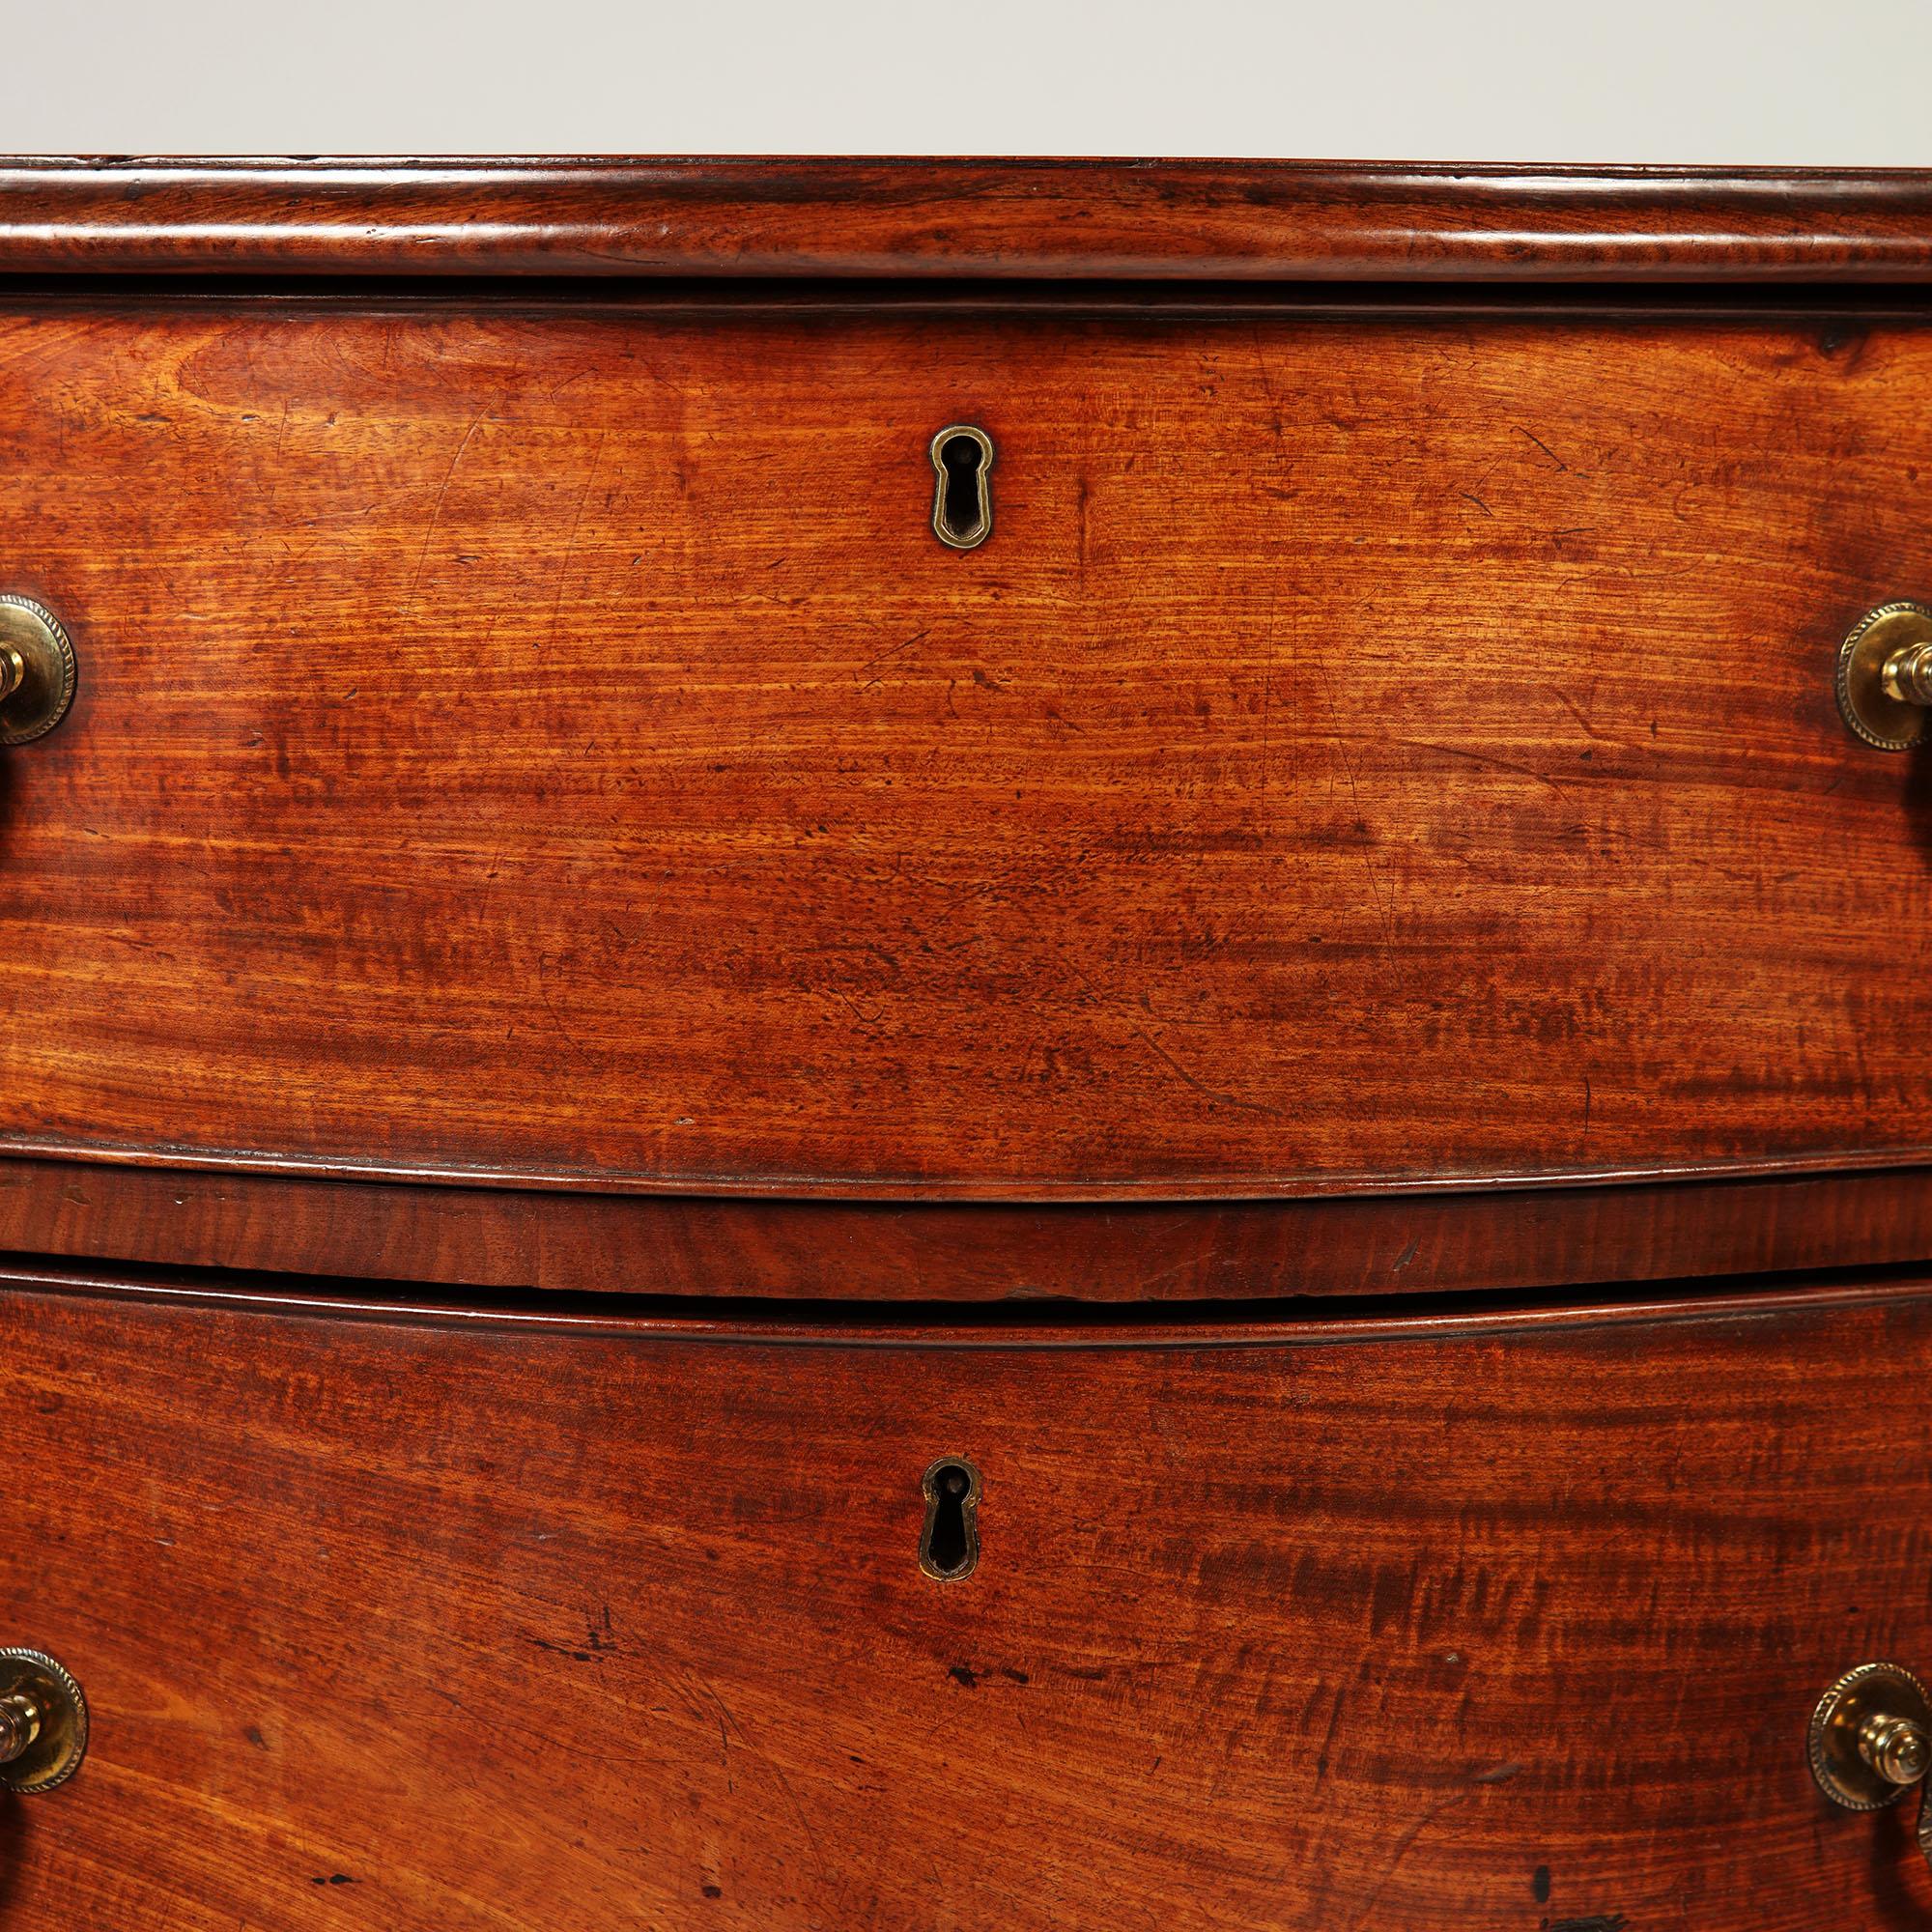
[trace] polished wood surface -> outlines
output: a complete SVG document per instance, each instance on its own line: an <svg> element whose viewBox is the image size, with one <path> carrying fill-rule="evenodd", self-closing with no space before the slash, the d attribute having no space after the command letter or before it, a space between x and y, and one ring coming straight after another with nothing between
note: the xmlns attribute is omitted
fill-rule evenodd
<svg viewBox="0 0 1932 1932"><path fill-rule="evenodd" d="M1643 1932L1794 1932L1922 1924L1932 1887L1904 1815L1833 1814L1811 1786L1803 1743L1811 1701L1842 1667L1874 1655L1926 1667L1927 1290L1805 1294L1665 1310L1226 1331L839 1332L389 1318L165 1305L18 1288L0 1300L13 1475L0 1579L8 1636L53 1648L90 1691L96 1743L72 1785L4 1814L0 1923L170 1926L176 1932L660 1927L1038 1929L1641 1927ZM921 1473L936 1456L966 1454L983 1473L979 1569L952 1585L920 1574Z"/></svg>
<svg viewBox="0 0 1932 1932"><path fill-rule="evenodd" d="M0 272L639 276L1129 277L1217 281L1922 283L1932 279L1932 172L1233 161L500 158L282 160L19 157L0 163Z"/></svg>
<svg viewBox="0 0 1932 1932"><path fill-rule="evenodd" d="M54 1651L91 1693L94 1747L71 1786L0 1808L0 1932L76 1925L193 1932L1905 1932L1932 1910L1908 1809L1859 1818L1819 1797L1803 1747L1818 1692L1868 1658L1931 1672L1932 1281L1927 766L1853 740L1832 690L1837 641L1869 605L1932 592L1918 467L1932 392L1932 176L1236 165L1227 163L0 161L0 588L51 606L79 649L80 696L58 733L0 759L0 1379L13 1428L0 1641ZM961 421L993 437L993 538L968 554L933 539L931 433ZM921 1570L927 1472L952 1456L980 1474L979 1567L952 1583Z"/></svg>
<svg viewBox="0 0 1932 1932"><path fill-rule="evenodd" d="M1860 746L1835 715L1835 643L1868 603L1925 588L1919 458L1932 332L1762 323L1244 322L782 315L717 307L17 299L0 313L7 583L61 613L81 651L81 695L62 730L7 762L0 850L0 998L22 1016L0 1036L0 1139L16 1154L88 1150L350 1174L661 1189L1066 1197L1277 1193L1924 1159L1932 1043L1920 956L1928 836L1921 764ZM997 440L994 540L963 556L933 541L926 439L950 420L982 421Z"/></svg>
<svg viewBox="0 0 1932 1932"><path fill-rule="evenodd" d="M128 1163L0 1159L0 1252L341 1276L387 1282L685 1297L804 1298L835 1303L1227 1302L1277 1297L1406 1295L1908 1264L1932 1255L1932 1171L1913 1169L1697 1182L1341 1196L1293 1201L1115 1202L1098 1204L756 1199L350 1181L220 1168L198 1170Z"/></svg>

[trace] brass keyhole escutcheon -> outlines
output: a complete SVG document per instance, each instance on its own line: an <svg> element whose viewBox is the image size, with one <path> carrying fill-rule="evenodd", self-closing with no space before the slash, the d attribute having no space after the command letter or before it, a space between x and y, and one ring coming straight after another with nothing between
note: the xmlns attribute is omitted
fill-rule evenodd
<svg viewBox="0 0 1932 1932"><path fill-rule="evenodd" d="M935 1462L926 1469L922 1485L926 1503L925 1520L919 1550L920 1567L926 1576L938 1581L959 1580L970 1574L978 1561L980 1549L978 1515L982 1487L978 1467L962 1457L945 1457Z"/></svg>
<svg viewBox="0 0 1932 1932"><path fill-rule="evenodd" d="M993 531L990 472L994 460L994 446L988 434L974 425L956 424L938 431L928 449L936 477L932 528L942 543L955 550L971 550L984 543Z"/></svg>

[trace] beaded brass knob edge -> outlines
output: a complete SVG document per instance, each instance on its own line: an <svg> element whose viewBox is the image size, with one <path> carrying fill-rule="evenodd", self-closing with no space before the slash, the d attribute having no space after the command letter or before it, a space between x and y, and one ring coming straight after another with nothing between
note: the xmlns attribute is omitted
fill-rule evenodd
<svg viewBox="0 0 1932 1932"><path fill-rule="evenodd" d="M1840 712L1850 729L1865 743L1879 750L1900 752L1914 747L1926 735L1932 701L1932 606L1903 599L1867 611L1844 640L1838 655L1836 689Z"/></svg>
<svg viewBox="0 0 1932 1932"><path fill-rule="evenodd" d="M1871 1811L1895 1804L1913 1785L1922 1781L1932 1761L1932 1703L1920 1679L1899 1665L1876 1661L1861 1664L1843 1674L1823 1693L1812 1715L1807 1738L1809 1762L1816 1783L1834 1804L1851 1810Z"/></svg>
<svg viewBox="0 0 1932 1932"><path fill-rule="evenodd" d="M26 1796L52 1790L74 1775L85 1756L88 1739L88 1710L81 1687L65 1666L46 1653L25 1648L0 1648L0 1787Z"/></svg>
<svg viewBox="0 0 1932 1932"><path fill-rule="evenodd" d="M19 746L47 734L63 720L72 700L78 677L73 646L62 625L47 609L32 599L13 593L0 593L0 746Z"/></svg>

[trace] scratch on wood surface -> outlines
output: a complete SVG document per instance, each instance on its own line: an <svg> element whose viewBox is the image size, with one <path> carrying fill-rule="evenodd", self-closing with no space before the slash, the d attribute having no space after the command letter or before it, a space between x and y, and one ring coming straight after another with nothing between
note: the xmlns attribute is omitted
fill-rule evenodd
<svg viewBox="0 0 1932 1932"><path fill-rule="evenodd" d="M863 663L857 675L861 677L880 667L889 666L892 661L925 639L929 634L929 627L918 630L901 641L876 654ZM860 688L870 691L883 680L884 670L878 669L877 674L866 679Z"/></svg>
<svg viewBox="0 0 1932 1932"><path fill-rule="evenodd" d="M550 989L550 973L554 962L553 955L545 952L538 956L538 984L540 999L559 1041L573 1057L588 1068L598 1065L594 1058L583 1049L571 1027L559 1012L552 997Z"/></svg>
<svg viewBox="0 0 1932 1932"><path fill-rule="evenodd" d="M694 1673L686 1679L695 1689L702 1700L709 1704L717 1722L721 1746L719 1761L721 1768L728 1767L732 1735L736 1734L741 1745L745 1743L744 1735L727 1704L710 1681Z"/></svg>
<svg viewBox="0 0 1932 1932"><path fill-rule="evenodd" d="M1571 466L1560 457L1539 437L1522 425L1517 424L1516 429L1554 463L1559 471L1574 473Z"/></svg>
<svg viewBox="0 0 1932 1932"><path fill-rule="evenodd" d="M1361 849L1373 899L1382 928L1384 951L1392 964L1395 958L1394 882L1384 879L1378 871L1369 848L1370 837ZM1338 748L1355 810L1356 822L1367 837L1367 820L1361 810L1360 794L1354 764L1344 745Z"/></svg>
<svg viewBox="0 0 1932 1932"><path fill-rule="evenodd" d="M1370 1923L1375 1906L1406 1857L1424 1832L1440 1816L1465 1802L1476 1793L1471 1789L1463 1789L1438 1801L1427 1809L1396 1838L1389 1860L1380 1876L1369 1892L1351 1924L1351 1932Z"/></svg>
<svg viewBox="0 0 1932 1932"><path fill-rule="evenodd" d="M1598 730L1583 710L1563 690L1553 688L1555 696L1572 714L1589 737L1601 743L1615 743L1614 739Z"/></svg>
<svg viewBox="0 0 1932 1932"><path fill-rule="evenodd" d="M1252 1101L1206 1083L1191 1072L1143 1028L1135 1022L1130 1029L1154 1055L1185 1085L1212 1099L1246 1111L1268 1116L1279 1115L1280 1109L1263 1102Z"/></svg>
<svg viewBox="0 0 1932 1932"><path fill-rule="evenodd" d="M546 648L554 643L571 564L574 559L582 521L587 498L596 477L606 440L606 433L599 431L583 484L576 504L557 574L557 582L546 640Z"/></svg>
<svg viewBox="0 0 1932 1932"><path fill-rule="evenodd" d="M1136 1021L1128 1021L1128 1030L1183 1084L1211 1099L1241 1110L1267 1116L1277 1116L1280 1110L1266 1103L1252 1101L1209 1085L1192 1073ZM1107 1003L1101 991L1064 951L1056 951L1053 955L1066 973L1078 981L1094 1007L1104 1009Z"/></svg>
<svg viewBox="0 0 1932 1932"><path fill-rule="evenodd" d="M1525 777L1563 796L1566 788L1557 781L1528 765L1503 758L1432 741L1399 738L1390 742L1403 748L1423 750Z"/></svg>
<svg viewBox="0 0 1932 1932"><path fill-rule="evenodd" d="M425 569L428 553L438 528L444 502L459 466L470 440L487 416L480 412L471 421L460 440L437 494L431 517L425 529L406 601L413 610L417 590Z"/></svg>

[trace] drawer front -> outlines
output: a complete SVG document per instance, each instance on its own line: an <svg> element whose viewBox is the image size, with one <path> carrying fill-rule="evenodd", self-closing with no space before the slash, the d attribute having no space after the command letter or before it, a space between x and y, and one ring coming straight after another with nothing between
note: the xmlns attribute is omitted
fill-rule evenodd
<svg viewBox="0 0 1932 1932"><path fill-rule="evenodd" d="M16 1286L0 1300L14 1513L0 1570L6 1638L56 1653L89 1692L95 1741L72 1783L9 1812L0 1924L448 1932L474 1927L1008 1928L1008 1932L1488 1927L1783 1932L1906 1921L1932 1894L1904 1809L1859 1817L1828 1806L1805 1766L1805 1724L1825 1685L1864 1660L1932 1666L1927 1293L1790 1296L1683 1312L1256 1329L1190 1340L1151 1330L745 1331L172 1306ZM978 1564L944 1582L921 1568L927 1471L955 1457L978 1470Z"/></svg>
<svg viewBox="0 0 1932 1932"><path fill-rule="evenodd" d="M1836 643L1865 606L1921 589L1930 531L1914 475L1932 388L1932 335L1829 322L1054 314L207 299L89 306L12 297L0 316L0 504L10 534L4 582L67 620L81 657L79 698L56 734L9 755L0 870L0 984L26 1023L6 1029L0 1127L8 1145L655 1186L1057 1191L1317 1189L1431 1178L1648 1173L1922 1152L1932 1037L1922 987L1925 810L1914 765L1855 741L1833 696ZM931 436L957 421L992 437L992 539L963 553L934 540Z"/></svg>

